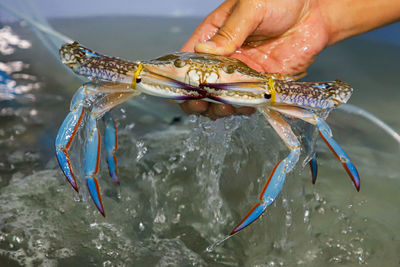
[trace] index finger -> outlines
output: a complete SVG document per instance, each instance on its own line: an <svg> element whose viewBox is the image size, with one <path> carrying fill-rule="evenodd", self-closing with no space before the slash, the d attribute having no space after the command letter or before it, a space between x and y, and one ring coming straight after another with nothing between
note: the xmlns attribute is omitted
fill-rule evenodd
<svg viewBox="0 0 400 267"><path fill-rule="evenodd" d="M248 1L239 1L225 22L220 28L217 34L214 35L211 39L212 42L200 43L194 49L199 52L215 54L229 56L236 50L241 47L244 41L251 35L261 22L265 14L266 10L264 0L250 0Z"/></svg>
<svg viewBox="0 0 400 267"><path fill-rule="evenodd" d="M215 35L225 22L236 4L237 0L228 0L223 3L211 13L201 22L192 35L181 49L181 51L188 52L194 52L194 47L197 43L204 42L210 39Z"/></svg>

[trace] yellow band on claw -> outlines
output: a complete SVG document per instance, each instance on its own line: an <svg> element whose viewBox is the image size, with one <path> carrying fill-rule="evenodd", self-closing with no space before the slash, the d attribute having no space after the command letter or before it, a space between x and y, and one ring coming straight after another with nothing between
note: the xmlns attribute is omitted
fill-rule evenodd
<svg viewBox="0 0 400 267"><path fill-rule="evenodd" d="M276 97L276 92L274 84L273 78L269 78L268 80L268 84L270 91L271 96L270 103L273 104L275 103Z"/></svg>
<svg viewBox="0 0 400 267"><path fill-rule="evenodd" d="M139 61L138 66L135 72L134 73L131 86L132 89L136 89L137 81L138 78L143 68L143 66Z"/></svg>

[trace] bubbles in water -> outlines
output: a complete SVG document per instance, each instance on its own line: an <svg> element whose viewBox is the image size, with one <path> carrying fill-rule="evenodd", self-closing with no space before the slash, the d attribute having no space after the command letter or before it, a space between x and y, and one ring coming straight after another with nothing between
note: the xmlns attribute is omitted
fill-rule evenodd
<svg viewBox="0 0 400 267"><path fill-rule="evenodd" d="M145 155L147 151L147 147L143 144L145 143L141 141L138 141L136 144L136 145L138 149L138 151L136 159L138 161Z"/></svg>
<svg viewBox="0 0 400 267"><path fill-rule="evenodd" d="M166 218L164 214L160 212L158 212L155 217L154 219L154 223L157 223L162 224L166 222Z"/></svg>

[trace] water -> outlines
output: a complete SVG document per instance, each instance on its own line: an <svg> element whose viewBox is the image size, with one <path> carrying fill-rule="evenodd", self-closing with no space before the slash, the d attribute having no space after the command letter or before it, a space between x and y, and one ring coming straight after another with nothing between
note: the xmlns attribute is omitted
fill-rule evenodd
<svg viewBox="0 0 400 267"><path fill-rule="evenodd" d="M227 118L213 122L205 118L187 117L172 103L150 97L140 98L138 102L149 106L149 112L127 104L113 111L119 126L119 166L120 188L114 185L103 167L100 179L107 218L102 218L91 202L75 194L57 166L53 145L57 130L67 112L70 98L80 84L79 80L57 63L25 26L11 25L11 33L20 39L11 54L0 53L1 60L7 67L18 66L6 73L19 86L26 86L24 90L9 89L8 99L0 102L0 266L67 266L71 265L92 266L317 266L392 266L400 264L400 211L397 192L400 186L399 146L381 131L363 119L338 111L331 113L328 121L338 142L344 147L358 168L362 180L360 193L356 192L342 167L323 143L318 142L319 176L316 185L312 185L309 169L298 165L288 177L280 196L261 219L211 252L205 249L228 234L255 202L273 166L289 152L261 116ZM308 80L330 80L339 77L356 88L350 102L374 113L396 129L400 129L399 111L398 66L400 55L398 47L356 38L327 49L309 70ZM88 18L52 21L56 29L92 48L108 54L133 59L148 59L179 49L199 21L194 19L125 18Z"/></svg>

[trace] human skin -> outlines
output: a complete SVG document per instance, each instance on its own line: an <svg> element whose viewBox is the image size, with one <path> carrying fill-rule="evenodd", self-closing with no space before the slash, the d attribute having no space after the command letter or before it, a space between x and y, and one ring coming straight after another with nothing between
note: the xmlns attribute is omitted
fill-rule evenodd
<svg viewBox="0 0 400 267"><path fill-rule="evenodd" d="M318 53L326 47L342 40L399 20L400 16L400 0L227 0L205 18L181 50L188 52L200 52L233 57L242 61L255 70L262 72L295 74L304 71L311 65ZM181 104L182 109L188 114L201 114L216 119L231 115L251 115L255 110L250 107L235 107L225 104L218 104L197 100L191 100Z"/></svg>

